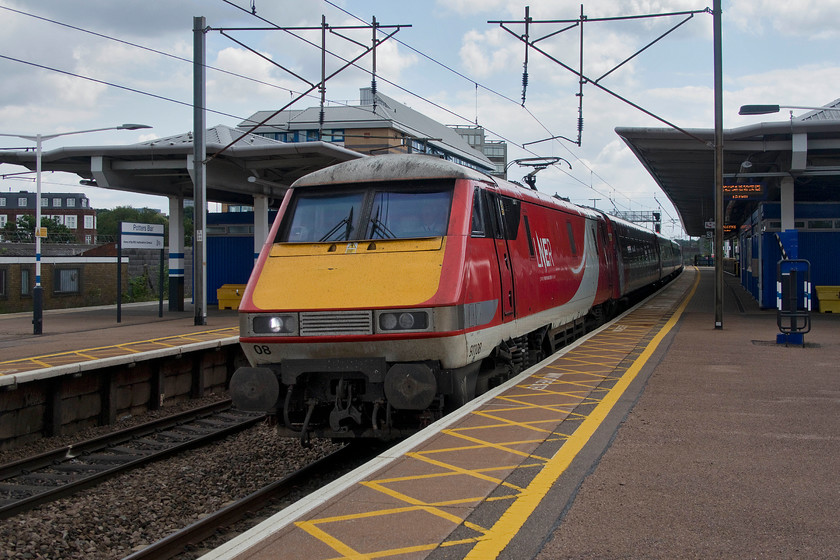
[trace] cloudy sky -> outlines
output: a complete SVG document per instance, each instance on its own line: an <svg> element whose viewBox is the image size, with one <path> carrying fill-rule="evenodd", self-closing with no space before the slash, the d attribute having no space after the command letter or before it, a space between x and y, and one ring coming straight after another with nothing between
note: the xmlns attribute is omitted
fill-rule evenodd
<svg viewBox="0 0 840 560"><path fill-rule="evenodd" d="M330 26L360 25L375 16L379 25L407 25L377 50L378 90L446 124L485 126L488 138L508 141L510 157L559 156L571 162L539 173L538 189L607 210L663 210L665 234L681 235L678 215L613 129L620 126L666 126L590 84L584 87L582 146L563 140L531 143L554 135L577 139L578 77L533 50L529 56L529 78L524 108L521 104L524 44L492 21L524 19L526 4L535 21L576 19L582 4L558 0L432 0L409 2L350 0L38 0L0 0L0 134L48 134L112 126L129 122L151 124L152 130L103 132L57 138L44 144L45 151L71 145L125 144L183 133L192 129L192 17L204 15L210 28L319 26L323 15ZM763 117L739 117L737 108L743 104L821 105L840 97L840 0L723 0L724 127L733 128L759 122ZM682 128L714 127L712 15L702 12L599 82L608 89ZM235 125L258 110L278 109L307 84L212 29L207 36L209 125ZM594 81L685 18L663 18L585 24L584 29L584 74ZM315 84L320 79L320 56L320 32L240 31L231 34L240 42ZM45 192L67 192L85 189L94 207L147 206L169 211L166 199L79 186L76 175L47 174L42 187ZM704 10L703 0L591 0L582 6L587 18ZM370 75L351 68L327 82L326 98L333 103L358 102L360 88L370 85ZM579 64L579 31L570 29L538 43L557 60L576 69ZM335 34L328 34L328 51L347 58L361 48ZM35 190L32 175L0 178L1 191ZM532 37L544 37L565 26L542 22L531 27ZM23 148L31 143L0 136L0 148ZM370 30L343 32L361 43L370 42ZM327 56L328 73L342 64L331 54ZM0 174L18 173L22 168L2 164ZM513 166L509 176L516 180L528 170ZM301 101L296 108L318 105L314 97ZM509 24L510 30L523 34L525 26ZM762 119L784 120L788 113ZM359 64L370 69L370 56Z"/></svg>

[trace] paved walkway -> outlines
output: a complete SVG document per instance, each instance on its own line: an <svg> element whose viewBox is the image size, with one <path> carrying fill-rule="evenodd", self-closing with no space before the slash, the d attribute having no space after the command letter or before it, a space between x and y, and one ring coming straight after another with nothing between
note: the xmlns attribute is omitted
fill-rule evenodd
<svg viewBox="0 0 840 560"><path fill-rule="evenodd" d="M714 330L714 282L712 269L701 269L701 285L686 310L664 358L653 371L646 388L592 473L583 481L573 503L538 556L538 560L598 558L719 558L840 559L840 315L814 314L812 332L805 335L806 347L785 347L774 344L777 329L775 311L759 309L732 277L726 276L724 329ZM567 503L554 503L559 514Z"/></svg>
<svg viewBox="0 0 840 560"><path fill-rule="evenodd" d="M184 312L169 312L164 304L163 317L158 317L159 309L157 302L122 305L121 322L117 323L116 306L45 311L43 319L43 334L33 335L32 313L0 314L0 374L16 373L68 362L82 362L101 357L105 348L114 348L117 352L132 353L153 349L149 341L159 341L168 346L186 345L196 340L165 340L173 337L224 338L238 336L238 312L233 310L219 310L214 307L208 308L206 325L195 325L194 308L189 304ZM28 358L47 358L41 366L37 361L26 363ZM71 353L80 354L72 358ZM51 363L58 358L59 363Z"/></svg>

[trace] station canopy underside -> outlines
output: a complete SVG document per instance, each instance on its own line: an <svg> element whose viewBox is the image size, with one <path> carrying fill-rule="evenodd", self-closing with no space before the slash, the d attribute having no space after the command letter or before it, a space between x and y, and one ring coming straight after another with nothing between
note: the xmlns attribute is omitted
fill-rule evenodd
<svg viewBox="0 0 840 560"><path fill-rule="evenodd" d="M798 120L762 123L723 131L723 169L725 185L740 185L761 184L761 191L746 198L734 198L725 195L724 204L725 225L741 226L762 201L780 201L782 180L788 176L794 180L794 202L840 202L840 119L809 119L804 117ZM706 223L714 220L715 213L714 190L714 129L691 129L685 130L696 138L672 128L616 128L616 132L627 144L675 206L685 231L690 236L704 236L707 230Z"/></svg>
<svg viewBox="0 0 840 560"><path fill-rule="evenodd" d="M358 153L327 142L284 143L251 134L244 135L240 130L220 125L207 130L206 142L207 165L205 198L209 201L252 206L254 196L268 196L270 206L278 206L290 184L302 176L319 169L364 156ZM124 146L89 146L60 148L42 152L42 172L56 171L74 173L84 179L83 184L105 188L169 197L194 198L193 169L193 133L186 134ZM36 170L36 153L31 150L0 153L0 163L15 164Z"/></svg>

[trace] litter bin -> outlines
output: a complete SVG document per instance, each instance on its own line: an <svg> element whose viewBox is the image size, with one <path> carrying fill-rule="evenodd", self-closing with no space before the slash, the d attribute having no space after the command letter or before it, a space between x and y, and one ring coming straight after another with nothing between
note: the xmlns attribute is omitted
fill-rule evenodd
<svg viewBox="0 0 840 560"><path fill-rule="evenodd" d="M819 304L819 311L823 313L840 313L840 286L815 286L816 291Z"/></svg>

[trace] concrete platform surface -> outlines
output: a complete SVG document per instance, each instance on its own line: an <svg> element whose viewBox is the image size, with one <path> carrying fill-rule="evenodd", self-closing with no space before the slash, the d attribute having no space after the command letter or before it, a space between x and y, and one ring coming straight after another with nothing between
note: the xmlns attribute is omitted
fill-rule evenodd
<svg viewBox="0 0 840 560"><path fill-rule="evenodd" d="M159 309L158 302L122 305L121 320L118 324L116 306L108 306L59 310L45 310L43 317L42 335L33 334L32 313L0 314L0 362L32 357L129 343L172 336L238 327L238 313L234 310L219 310L213 305L206 310L206 325L195 325L194 307L190 304L185 305L185 311L169 312L165 303L162 317L158 317ZM224 334L226 336L237 336L238 332Z"/></svg>
<svg viewBox="0 0 840 560"><path fill-rule="evenodd" d="M805 347L776 346L776 311L760 309L733 277L725 276L723 330L714 329L714 270L701 268L701 283L681 320L664 358L653 371L644 391L593 472L583 481L571 506L548 538L536 559L715 558L840 559L840 315L813 314L812 331L805 335ZM566 504L557 504L559 514Z"/></svg>

